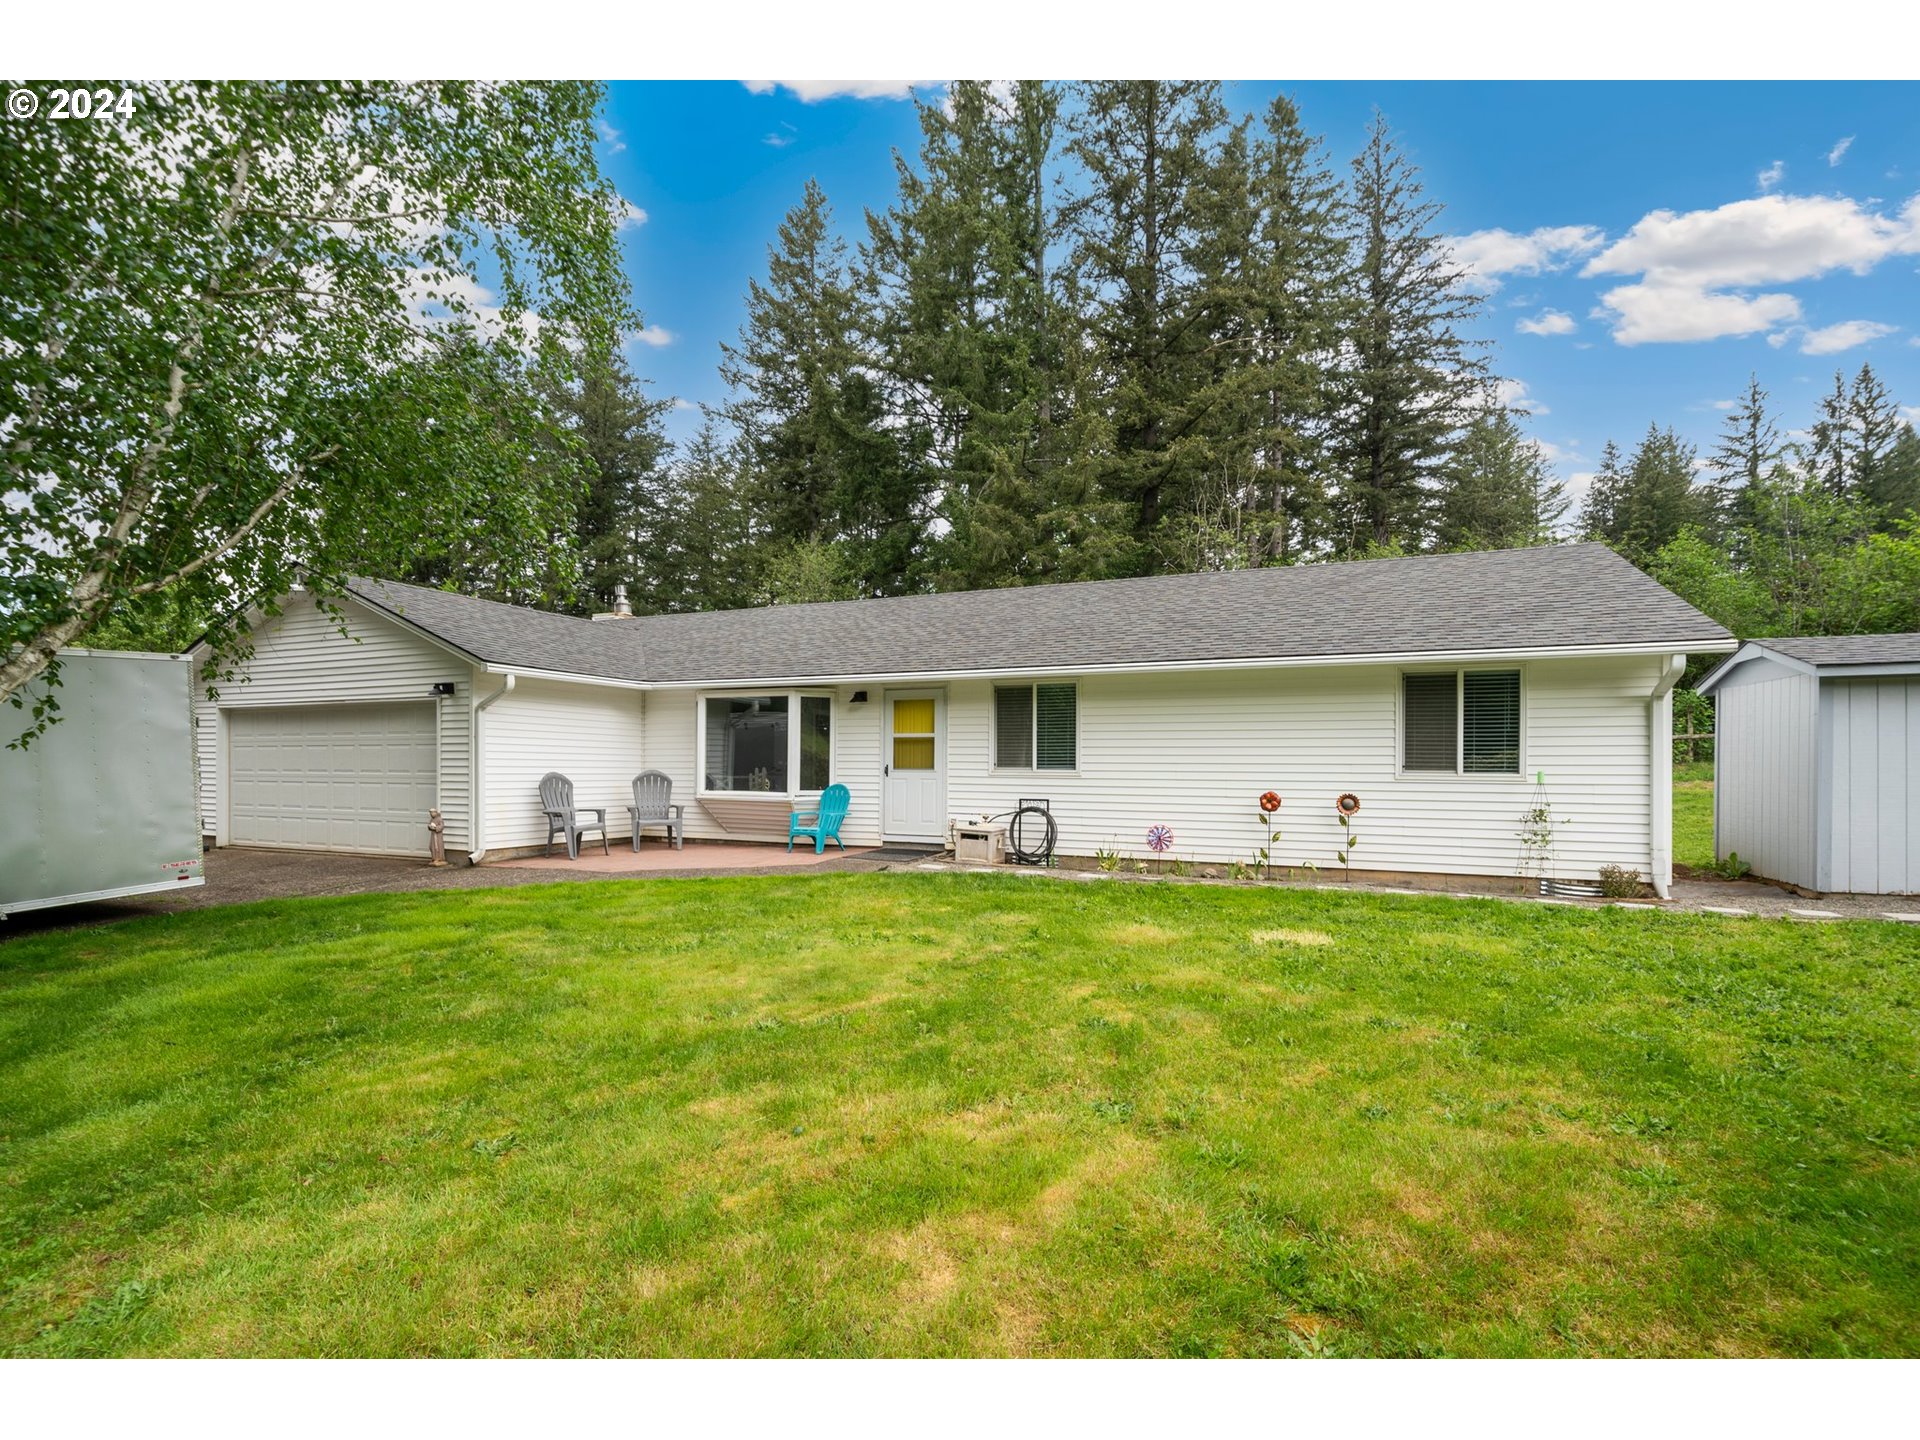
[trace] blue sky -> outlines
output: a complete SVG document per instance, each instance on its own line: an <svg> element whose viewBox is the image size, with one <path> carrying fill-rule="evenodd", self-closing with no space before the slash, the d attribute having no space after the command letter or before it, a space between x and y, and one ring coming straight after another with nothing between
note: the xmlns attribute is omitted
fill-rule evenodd
<svg viewBox="0 0 1920 1440"><path fill-rule="evenodd" d="M1359 147L1375 106L1385 112L1445 211L1441 222L1491 293L1478 333L1496 343L1495 363L1533 413L1526 424L1577 489L1609 436L1628 446L1656 419L1707 445L1719 428L1721 409L1756 371L1789 427L1804 427L1835 372L1869 362L1920 420L1920 84L1321 82L1229 83L1230 107L1256 111L1281 89L1297 96L1305 120L1342 162ZM820 180L849 239L864 234L863 212L893 197L893 149L917 149L915 114L895 82L630 82L611 86L601 160L644 221L624 229L628 271L650 331L630 352L637 371L685 403L719 401L718 343L737 333L747 279L763 273L767 243L810 175ZM690 434L698 415L684 408L672 418L675 436ZM834 93L842 83L889 94Z"/></svg>

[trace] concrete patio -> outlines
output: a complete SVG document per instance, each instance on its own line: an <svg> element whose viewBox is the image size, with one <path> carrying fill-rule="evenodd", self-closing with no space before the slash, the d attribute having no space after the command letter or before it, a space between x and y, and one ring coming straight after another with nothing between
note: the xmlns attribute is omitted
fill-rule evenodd
<svg viewBox="0 0 1920 1440"><path fill-rule="evenodd" d="M877 847L849 847L844 851L830 843L824 853L816 854L810 843L796 844L790 853L782 843L689 842L678 851L662 840L643 840L639 852L633 850L628 840L614 842L606 854L598 844L582 843L578 860L568 858L563 847L556 844L555 854L489 862L488 869L557 869L615 875L728 872L810 868L841 857L856 858L873 853Z"/></svg>

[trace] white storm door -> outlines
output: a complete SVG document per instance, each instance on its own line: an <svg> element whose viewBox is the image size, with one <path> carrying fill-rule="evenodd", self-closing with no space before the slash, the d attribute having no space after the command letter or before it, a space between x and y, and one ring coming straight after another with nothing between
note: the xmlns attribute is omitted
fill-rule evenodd
<svg viewBox="0 0 1920 1440"><path fill-rule="evenodd" d="M944 695L938 691L889 691L885 693L882 744L882 829L886 839L938 842L945 838L947 828L944 741Z"/></svg>

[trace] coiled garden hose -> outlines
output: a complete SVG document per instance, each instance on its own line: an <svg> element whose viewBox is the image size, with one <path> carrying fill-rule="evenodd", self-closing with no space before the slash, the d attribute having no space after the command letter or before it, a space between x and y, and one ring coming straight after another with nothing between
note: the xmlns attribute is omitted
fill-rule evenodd
<svg viewBox="0 0 1920 1440"><path fill-rule="evenodd" d="M1016 864L1045 865L1050 863L1057 840L1057 824L1049 809L1036 805L1025 805L991 819L1009 818L1007 844L1010 857ZM1030 833L1037 824L1041 831L1037 843L1030 843Z"/></svg>

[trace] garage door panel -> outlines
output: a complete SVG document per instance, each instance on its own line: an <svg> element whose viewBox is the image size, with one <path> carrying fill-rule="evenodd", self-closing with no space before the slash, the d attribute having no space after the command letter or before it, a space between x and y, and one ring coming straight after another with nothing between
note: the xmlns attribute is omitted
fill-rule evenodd
<svg viewBox="0 0 1920 1440"><path fill-rule="evenodd" d="M393 703L232 710L228 714L230 840L234 844L424 855L426 814L435 803L435 707L429 704Z"/></svg>

